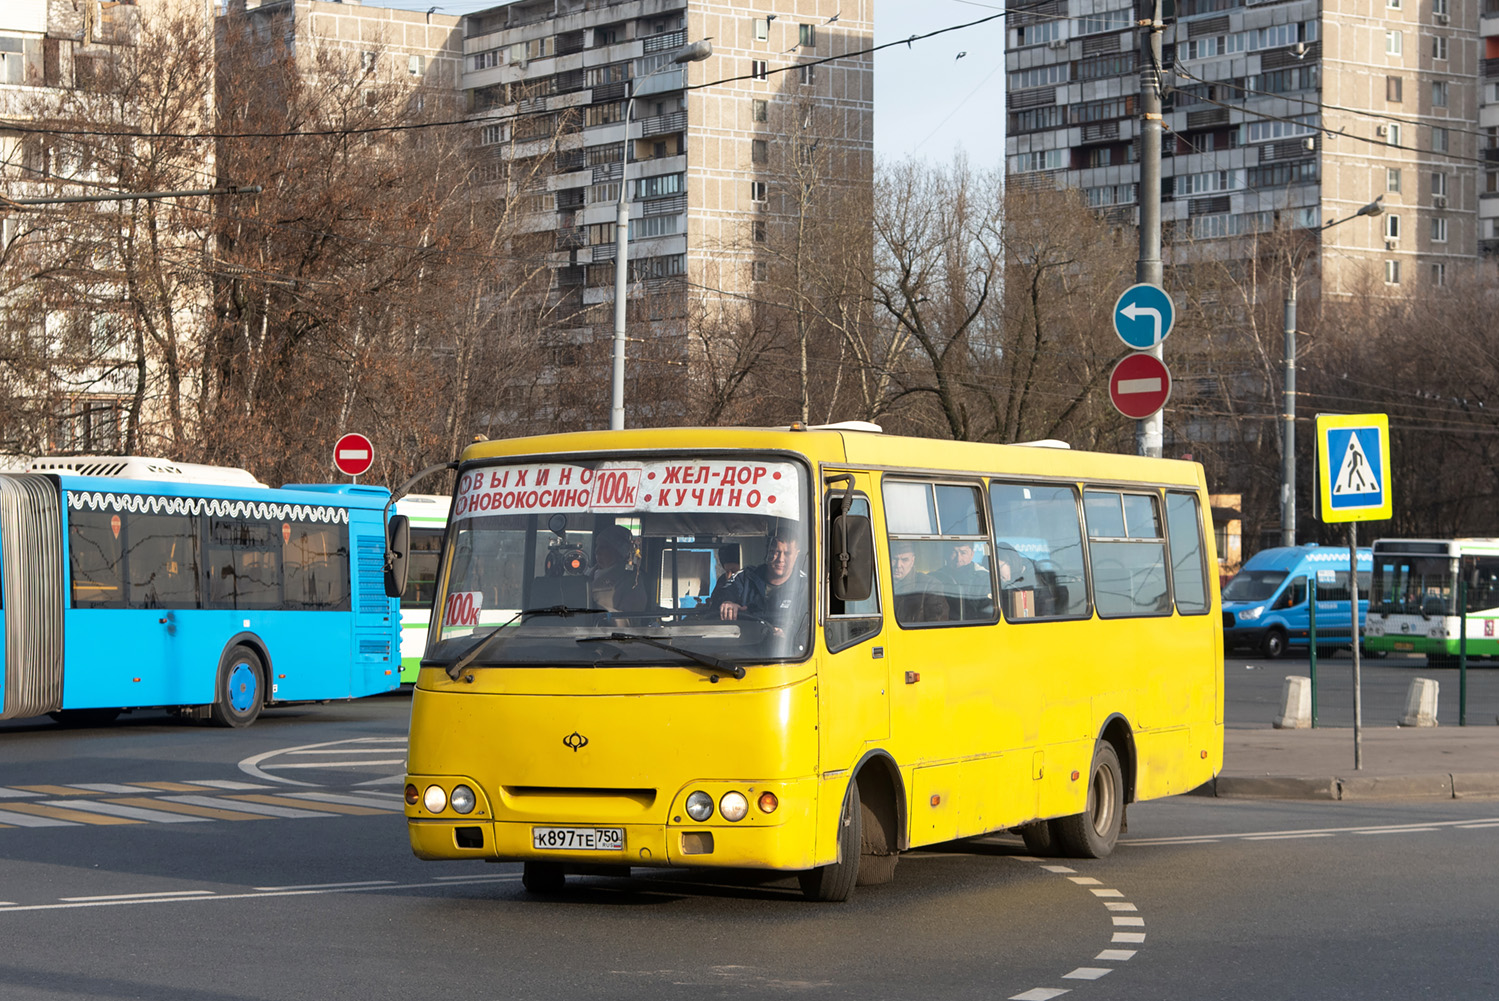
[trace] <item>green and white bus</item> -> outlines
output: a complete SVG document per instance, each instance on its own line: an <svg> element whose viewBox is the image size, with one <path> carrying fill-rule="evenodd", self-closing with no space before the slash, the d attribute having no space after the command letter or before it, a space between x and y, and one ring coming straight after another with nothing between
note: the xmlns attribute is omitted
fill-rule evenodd
<svg viewBox="0 0 1499 1001"><path fill-rule="evenodd" d="M1373 544L1373 580L1365 628L1364 647L1374 652L1420 653L1436 664L1456 660L1465 620L1468 657L1499 657L1499 539L1384 539ZM1459 608L1460 583L1465 585L1466 604Z"/></svg>
<svg viewBox="0 0 1499 1001"><path fill-rule="evenodd" d="M400 601L401 617L401 683L414 684L425 647L450 504L449 496L410 494L397 499L394 512L410 519L409 577Z"/></svg>

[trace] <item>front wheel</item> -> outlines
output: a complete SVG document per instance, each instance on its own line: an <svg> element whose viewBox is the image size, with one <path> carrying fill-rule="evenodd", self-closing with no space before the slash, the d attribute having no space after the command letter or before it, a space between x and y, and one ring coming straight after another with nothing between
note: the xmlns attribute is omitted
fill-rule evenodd
<svg viewBox="0 0 1499 1001"><path fill-rule="evenodd" d="M264 669L257 654L247 646L236 644L225 657L220 667L210 718L216 725L233 728L241 728L249 725L257 719L264 705Z"/></svg>
<svg viewBox="0 0 1499 1001"><path fill-rule="evenodd" d="M859 874L862 841L861 830L862 809L857 782L851 781L841 812L839 831L839 856L837 862L799 873L798 879L802 890L808 900L826 902L841 902L847 900L855 887Z"/></svg>
<svg viewBox="0 0 1499 1001"><path fill-rule="evenodd" d="M1273 628L1267 631L1262 641L1261 648L1263 655L1269 659L1278 659L1285 656L1288 643L1286 633L1278 628Z"/></svg>
<svg viewBox="0 0 1499 1001"><path fill-rule="evenodd" d="M1101 740L1097 742L1091 767L1086 807L1083 813L1061 818L1054 822L1053 831L1066 855L1076 858L1102 858L1108 856L1116 845L1122 824L1124 797L1122 772L1117 754L1110 743Z"/></svg>

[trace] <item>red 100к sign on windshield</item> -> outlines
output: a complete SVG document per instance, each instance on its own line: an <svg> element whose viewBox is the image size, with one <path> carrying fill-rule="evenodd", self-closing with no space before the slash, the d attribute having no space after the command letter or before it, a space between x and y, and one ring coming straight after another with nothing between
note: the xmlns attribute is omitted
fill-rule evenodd
<svg viewBox="0 0 1499 1001"><path fill-rule="evenodd" d="M723 512L752 514L797 519L800 493L799 469L794 463L670 460L655 462L604 462L596 468L554 463L471 469L462 475L451 516L455 520L485 516L565 513L682 512Z"/></svg>

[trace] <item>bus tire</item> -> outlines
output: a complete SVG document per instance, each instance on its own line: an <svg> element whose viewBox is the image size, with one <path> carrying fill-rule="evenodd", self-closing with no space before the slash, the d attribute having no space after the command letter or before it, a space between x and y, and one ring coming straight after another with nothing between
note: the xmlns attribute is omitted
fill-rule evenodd
<svg viewBox="0 0 1499 1001"><path fill-rule="evenodd" d="M1117 754L1109 742L1101 740L1097 742L1090 769L1087 802L1083 813L1061 818L1054 823L1053 831L1066 855L1075 858L1104 858L1114 850L1121 829L1124 805L1124 793L1122 771Z"/></svg>
<svg viewBox="0 0 1499 1001"><path fill-rule="evenodd" d="M560 863L550 862L528 861L523 864L522 885L530 893L536 895L548 895L560 893L565 889L565 871Z"/></svg>
<svg viewBox="0 0 1499 1001"><path fill-rule="evenodd" d="M221 663L210 718L218 727L241 728L251 725L259 716L265 701L265 670L257 654L248 646L236 645L228 651Z"/></svg>
<svg viewBox="0 0 1499 1001"><path fill-rule="evenodd" d="M1037 857L1056 857L1060 853L1053 827L1054 821L1038 820L1021 826L1017 830L1029 852Z"/></svg>
<svg viewBox="0 0 1499 1001"><path fill-rule="evenodd" d="M845 797L839 823L839 856L837 862L798 873L798 880L804 895L808 900L823 902L842 902L848 899L857 883L861 861L861 830L862 810L857 781L851 781Z"/></svg>
<svg viewBox="0 0 1499 1001"><path fill-rule="evenodd" d="M1261 653L1268 659L1279 659L1286 655L1288 643L1285 631L1277 627L1273 627L1266 632L1261 644Z"/></svg>

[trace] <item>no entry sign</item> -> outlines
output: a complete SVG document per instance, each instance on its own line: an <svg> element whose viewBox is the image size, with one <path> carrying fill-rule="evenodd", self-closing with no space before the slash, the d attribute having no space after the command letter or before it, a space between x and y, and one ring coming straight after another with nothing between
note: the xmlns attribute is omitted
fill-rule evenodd
<svg viewBox="0 0 1499 1001"><path fill-rule="evenodd" d="M373 464L373 446L368 438L359 433L349 433L342 436L335 445L334 459L337 469L346 475L357 476L364 474Z"/></svg>
<svg viewBox="0 0 1499 1001"><path fill-rule="evenodd" d="M1152 355L1144 352L1128 355L1117 364L1110 375L1109 384L1110 399L1116 409L1125 417L1139 420L1149 417L1161 409L1169 399L1171 388L1170 374L1164 363Z"/></svg>

